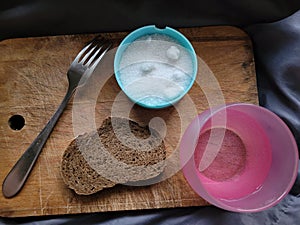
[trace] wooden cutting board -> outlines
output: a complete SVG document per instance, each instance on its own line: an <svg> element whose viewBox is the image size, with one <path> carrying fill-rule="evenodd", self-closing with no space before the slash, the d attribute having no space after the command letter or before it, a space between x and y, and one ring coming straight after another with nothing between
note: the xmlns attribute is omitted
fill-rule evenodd
<svg viewBox="0 0 300 225"><path fill-rule="evenodd" d="M0 42L0 91L0 182L2 183L7 173L45 125L57 108L66 92L67 86L67 80L66 73L71 62L86 42L96 35L79 35L13 39ZM128 210L196 206L203 206L208 204L189 187L180 170L175 174L162 182L147 186L137 187L120 185L89 196L79 196L65 186L60 175L60 164L63 152L74 137L73 129L72 112L75 103L70 102L47 142L23 190L15 198L7 199L0 194L0 216L11 217L81 213L105 211ZM185 28L180 30L192 43L198 56L204 60L199 63L198 79L188 94L192 101L198 113L208 108L210 103L214 104L218 103L216 95L216 101L207 100L207 95L218 94L216 87L209 79L209 75L213 74L217 80L226 102L239 102L258 103L253 55L251 42L248 36L238 28L230 27L205 27L203 28ZM189 108L184 108L184 99L174 107L158 110L150 110L135 106L130 110L130 118L146 125L152 117L160 117L166 122L167 132L165 139L169 156L174 150L181 139L180 122L181 117L188 116ZM112 74L100 92L95 109L95 117L98 126L105 117L110 116L112 104L120 90ZM25 120L25 126L19 130L13 130L10 126L8 121L14 115L21 115ZM101 35L113 41L116 47L127 33L103 33ZM126 97L120 104L125 106L131 103ZM181 107L185 110L186 114L178 111ZM97 73L102 73L99 68ZM121 112L123 107L118 107ZM191 117L186 120L191 121Z"/></svg>

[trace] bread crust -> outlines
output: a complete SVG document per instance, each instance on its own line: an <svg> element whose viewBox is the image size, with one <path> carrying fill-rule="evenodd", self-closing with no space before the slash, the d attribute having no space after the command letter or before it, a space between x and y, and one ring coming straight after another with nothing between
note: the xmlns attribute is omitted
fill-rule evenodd
<svg viewBox="0 0 300 225"><path fill-rule="evenodd" d="M97 132L86 133L75 138L66 149L63 155L61 165L61 175L64 182L69 188L74 190L77 194L84 195L89 195L97 192L105 188L109 188L119 184L142 181L156 177L162 173L165 167L166 149L163 140L157 131L151 129L147 126L141 126L137 123L126 118L110 117L103 121L102 125L97 130Z"/></svg>

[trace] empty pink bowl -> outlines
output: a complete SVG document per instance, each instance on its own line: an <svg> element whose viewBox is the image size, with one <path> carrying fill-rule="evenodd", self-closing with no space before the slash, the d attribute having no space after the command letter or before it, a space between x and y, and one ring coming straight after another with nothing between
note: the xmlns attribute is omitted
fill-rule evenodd
<svg viewBox="0 0 300 225"><path fill-rule="evenodd" d="M180 146L180 160L185 178L197 194L213 205L226 210L238 212L255 212L264 210L277 204L288 193L295 181L298 167L298 150L294 137L284 122L276 115L270 111L262 107L250 104L238 103L218 107L207 110L200 114L194 119L186 130L182 138Z"/></svg>

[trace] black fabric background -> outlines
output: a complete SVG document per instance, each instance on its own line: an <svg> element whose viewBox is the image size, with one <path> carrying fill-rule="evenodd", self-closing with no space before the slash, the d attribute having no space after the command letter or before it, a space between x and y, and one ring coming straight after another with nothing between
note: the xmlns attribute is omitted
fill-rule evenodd
<svg viewBox="0 0 300 225"><path fill-rule="evenodd" d="M91 33L103 31L111 31L130 30L148 24L154 24L160 26L183 27L217 25L231 25L244 26L252 24L276 21L288 16L297 11L300 7L300 1L298 0L198 0L98 0L2 0L0 4L0 33L2 38L21 36L29 36L57 34L84 33Z"/></svg>
<svg viewBox="0 0 300 225"><path fill-rule="evenodd" d="M143 25L154 24L158 26L185 27L197 26L228 25L238 26L244 29L252 39L253 43L260 104L274 112L282 118L290 128L300 147L300 7L300 0L246 0L242 1L230 0L179 0L175 1L167 0L88 0L84 1L74 0L3 0L0 4L0 40L8 38L20 37L102 32L131 30ZM79 221L84 224L202 224L206 225L219 224L286 224L293 225L300 221L300 176L298 171L298 178L290 194L278 205L261 213L251 214L242 214L226 212L212 207L178 209L107 213L60 217L46 217L19 219L15 220L0 218L0 224L30 224L36 221L41 224L73 224Z"/></svg>

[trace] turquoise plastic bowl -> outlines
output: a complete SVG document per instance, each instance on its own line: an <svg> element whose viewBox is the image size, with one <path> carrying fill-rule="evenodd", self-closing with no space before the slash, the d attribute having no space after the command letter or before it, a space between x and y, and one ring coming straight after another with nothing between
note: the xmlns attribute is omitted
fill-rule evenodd
<svg viewBox="0 0 300 225"><path fill-rule="evenodd" d="M162 29L157 27L153 25L148 25L150 26L145 26L135 30L126 36L120 44L116 52L114 60L114 67L115 77L119 86L127 96L130 100L139 105L146 108L157 109L168 107L175 104L177 102L189 91L193 84L196 78L198 65L197 60L197 56L195 52L193 47L187 38L182 34L176 30L169 27L166 27ZM134 42L137 39L143 36L147 35L151 35L153 34L160 34L168 36L176 40L178 44L185 48L190 55L192 60L192 74L189 74L190 78L190 82L186 89L181 92L176 98L170 99L166 101L155 104L148 104L129 95L126 91L120 79L120 62L122 58L123 53L126 49L130 43Z"/></svg>

